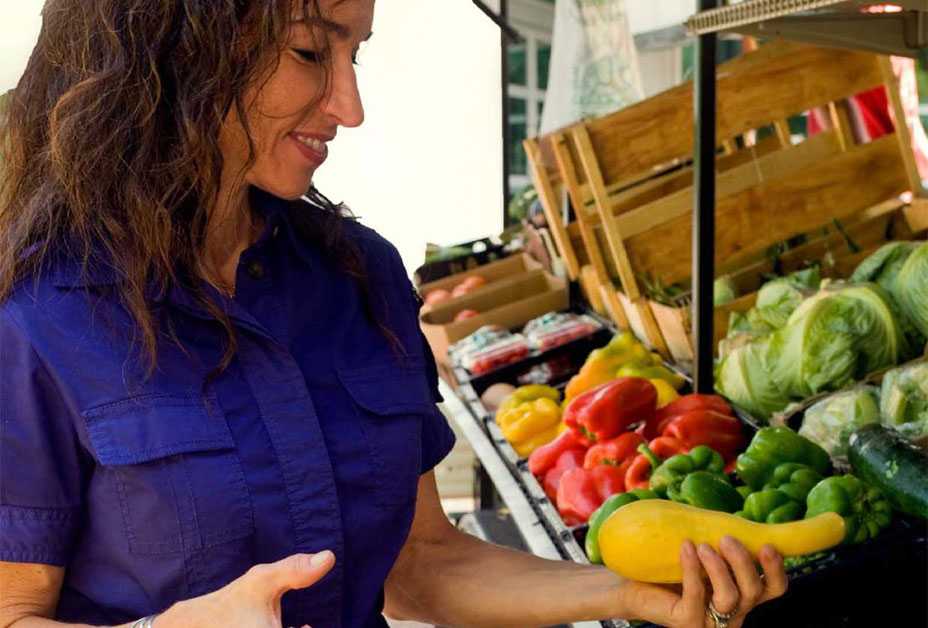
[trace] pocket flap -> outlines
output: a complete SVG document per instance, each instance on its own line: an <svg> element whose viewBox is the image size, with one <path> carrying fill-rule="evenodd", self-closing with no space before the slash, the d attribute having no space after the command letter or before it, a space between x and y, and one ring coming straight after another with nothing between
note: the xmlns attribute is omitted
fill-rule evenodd
<svg viewBox="0 0 928 628"><path fill-rule="evenodd" d="M416 362L400 368L379 365L349 369L342 368L338 370L339 378L356 403L374 414L389 415L430 411L435 403L429 390L429 383L423 364Z"/></svg>
<svg viewBox="0 0 928 628"><path fill-rule="evenodd" d="M92 447L102 465L129 465L143 463L181 453L233 449L235 444L225 419L211 416L202 400L185 397L146 396L124 400L95 408L83 413Z"/></svg>

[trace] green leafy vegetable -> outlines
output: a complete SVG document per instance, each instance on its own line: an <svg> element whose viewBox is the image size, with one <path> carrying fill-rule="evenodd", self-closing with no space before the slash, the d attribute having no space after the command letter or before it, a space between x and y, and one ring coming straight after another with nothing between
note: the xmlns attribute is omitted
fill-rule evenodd
<svg viewBox="0 0 928 628"><path fill-rule="evenodd" d="M802 303L791 316L786 326L771 336L768 360L773 377L790 397L803 399L823 391L835 390L868 373L897 364L904 353L905 340L882 290L874 284L838 284L825 289Z"/></svg>
<svg viewBox="0 0 928 628"><path fill-rule="evenodd" d="M746 411L757 417L767 419L774 413L780 411L788 405L790 399L774 380L767 365L768 341L765 337L757 341L748 343L736 348L721 361L718 368L716 384L718 391Z"/></svg>
<svg viewBox="0 0 928 628"><path fill-rule="evenodd" d="M745 314L733 313L730 319L729 335L740 332L761 333L768 333L783 327L793 312L812 291L816 290L821 282L820 269L816 266L767 282L759 291L756 305Z"/></svg>
<svg viewBox="0 0 928 628"><path fill-rule="evenodd" d="M928 362L920 362L913 365L891 370L884 376L882 384L880 410L884 424L897 430L909 438L915 440L928 436Z"/></svg>
<svg viewBox="0 0 928 628"><path fill-rule="evenodd" d="M832 395L816 403L806 410L799 433L822 447L833 457L838 456L843 457L847 455L848 440L852 432L863 425L880 422L879 391L876 387L866 386Z"/></svg>
<svg viewBox="0 0 928 628"><path fill-rule="evenodd" d="M738 296L738 292L733 280L730 276L726 275L715 280L714 285L714 306L718 307L734 301Z"/></svg>
<svg viewBox="0 0 928 628"><path fill-rule="evenodd" d="M889 294L891 304L900 316L900 322L913 348L922 345L928 335L928 242L892 242L883 246L862 262L851 276L851 282L875 282Z"/></svg>

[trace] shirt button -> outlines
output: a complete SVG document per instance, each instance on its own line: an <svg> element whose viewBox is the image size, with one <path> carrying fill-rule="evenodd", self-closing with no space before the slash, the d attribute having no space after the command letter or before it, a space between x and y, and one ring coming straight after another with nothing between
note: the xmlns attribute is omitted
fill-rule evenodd
<svg viewBox="0 0 928 628"><path fill-rule="evenodd" d="M265 277L266 273L264 265L258 260L251 260L246 267L246 271L251 278L255 280L261 280Z"/></svg>

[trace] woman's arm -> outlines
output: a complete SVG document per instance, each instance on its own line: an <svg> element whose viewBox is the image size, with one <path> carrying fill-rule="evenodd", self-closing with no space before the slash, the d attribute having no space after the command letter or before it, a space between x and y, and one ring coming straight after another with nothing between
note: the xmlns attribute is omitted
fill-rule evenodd
<svg viewBox="0 0 928 628"><path fill-rule="evenodd" d="M156 618L153 628L227 628L231 625L252 628L281 628L281 598L287 591L308 588L327 574L334 564L334 556L330 551L312 555L300 554L291 556L275 563L256 566L226 586L212 593L177 603ZM85 625L66 624L48 619L54 616L64 577L64 569L45 565L0 562L0 628L93 628ZM114 628L131 628L131 623ZM230 625L230 617L235 619Z"/></svg>
<svg viewBox="0 0 928 628"><path fill-rule="evenodd" d="M66 625L47 618L54 616L64 576L64 569L48 565L0 562L0 628L54 628Z"/></svg>
<svg viewBox="0 0 928 628"><path fill-rule="evenodd" d="M562 561L553 561L483 542L454 528L441 509L433 473L427 473L420 480L416 513L410 536L386 584L386 614L392 618L428 621L439 625L505 627L541 626L619 616L619 577L606 569Z"/></svg>
<svg viewBox="0 0 928 628"><path fill-rule="evenodd" d="M781 595L787 587L781 558L769 548L760 554L767 585L758 577L752 557L738 543L723 543L721 555L701 547L698 554L690 543L681 550L681 560L685 573L682 594L669 589L625 580L602 567L587 566L565 561L552 561L486 543L453 528L442 511L432 472L420 479L416 513L409 538L387 581L385 613L392 618L426 621L440 625L495 628L541 626L611 618L641 618L671 626L703 625L709 597L723 611L738 608L738 619L729 626L739 626L745 613L757 604ZM712 592L707 592L704 576L711 582Z"/></svg>

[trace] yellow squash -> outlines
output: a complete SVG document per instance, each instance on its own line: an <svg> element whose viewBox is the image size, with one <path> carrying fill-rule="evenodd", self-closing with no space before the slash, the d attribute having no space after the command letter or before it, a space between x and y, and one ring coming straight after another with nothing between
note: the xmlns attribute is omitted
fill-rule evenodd
<svg viewBox="0 0 928 628"><path fill-rule="evenodd" d="M601 526L598 539L604 563L611 570L629 579L654 583L675 583L683 581L679 557L683 542L688 539L695 544L706 543L718 549L721 538L728 535L738 539L755 557L764 545L771 545L785 556L796 556L818 552L840 544L846 535L843 518L834 513L825 513L811 519L779 524L767 524L755 523L727 513L705 510L674 502L662 500L641 500L626 505L614 512Z"/></svg>

